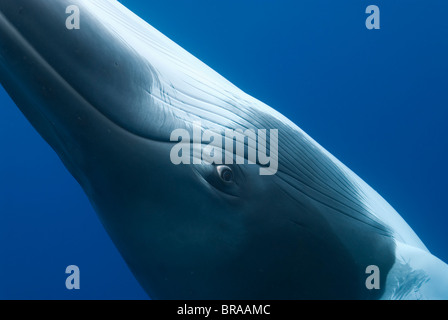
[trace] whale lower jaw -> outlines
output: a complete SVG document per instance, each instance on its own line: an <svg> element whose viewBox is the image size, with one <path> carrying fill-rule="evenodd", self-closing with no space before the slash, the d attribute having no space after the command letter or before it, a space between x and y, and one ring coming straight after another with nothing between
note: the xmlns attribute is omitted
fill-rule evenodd
<svg viewBox="0 0 448 320"><path fill-rule="evenodd" d="M57 71L27 40L8 20L0 11L0 38L2 45L0 49L0 82L19 108L32 125L56 152L71 173L85 189L90 189L82 168L88 160L84 155L85 146L90 144L91 136L99 136L104 135L104 128L117 131L124 135L134 135L107 116L102 113L68 82ZM141 139L151 140L146 136ZM153 141L159 141L156 137Z"/></svg>
<svg viewBox="0 0 448 320"><path fill-rule="evenodd" d="M47 101L43 101L42 97L48 92L55 93L56 89L58 93L66 98L69 93L72 93L72 98L78 96L56 72L51 67L14 27L0 11L0 37L2 44L0 48L0 81L5 89L9 94L25 116L45 140L61 155L67 154L64 139L60 137L61 132L56 126L47 109ZM30 74L34 74L42 83L40 87L35 84L34 80L30 79ZM66 157L64 162L68 167L72 167ZM23 81L23 79L28 79L28 83ZM60 100L62 106L64 100ZM21 56L21 60L16 58Z"/></svg>

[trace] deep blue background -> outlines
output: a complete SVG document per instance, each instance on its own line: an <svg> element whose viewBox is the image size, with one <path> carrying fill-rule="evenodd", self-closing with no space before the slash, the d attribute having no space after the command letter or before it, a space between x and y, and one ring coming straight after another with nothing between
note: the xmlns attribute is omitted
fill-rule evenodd
<svg viewBox="0 0 448 320"><path fill-rule="evenodd" d="M435 255L448 262L447 208L448 184L448 36L448 1L372 1L226 0L122 0L124 4L155 27L244 90L286 115L378 191L406 220ZM104 230L81 189L65 169L55 154L27 122L4 91L0 88L0 280L0 298L51 298L72 299L146 298L145 294L126 267ZM77 264L81 270L81 291L65 290L65 266ZM381 30L368 31L365 27L365 9L371 3L381 8Z"/></svg>

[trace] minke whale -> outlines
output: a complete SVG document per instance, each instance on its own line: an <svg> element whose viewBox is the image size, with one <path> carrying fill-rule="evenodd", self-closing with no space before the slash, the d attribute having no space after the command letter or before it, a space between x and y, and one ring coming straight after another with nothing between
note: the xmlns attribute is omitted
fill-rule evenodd
<svg viewBox="0 0 448 320"><path fill-rule="evenodd" d="M106 230L137 280L152 299L448 299L448 266L430 252L399 214L375 191L292 122L270 107L245 93L114 0L0 0L0 81L21 111L39 133L51 146L86 193ZM193 135L197 122L201 124L199 132L212 132L216 141L227 130L266 130L266 138L249 136L242 147L224 151L247 161L236 163L214 163L198 157L207 144L195 145ZM260 175L260 169L270 167L249 151L251 147L272 149L269 132L278 132L278 150L265 153L279 164L274 173ZM79 7L80 19L79 29L66 28L67 6ZM179 147L177 155L187 151L183 145L191 146L191 164L171 162L173 146ZM369 270L377 270L374 287L369 286ZM172 136L175 131L192 134L184 140ZM214 152L222 151L216 142Z"/></svg>

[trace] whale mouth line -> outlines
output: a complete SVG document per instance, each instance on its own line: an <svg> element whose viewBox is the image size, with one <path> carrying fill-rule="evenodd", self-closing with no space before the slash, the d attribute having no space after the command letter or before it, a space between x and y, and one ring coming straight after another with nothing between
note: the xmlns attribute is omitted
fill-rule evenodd
<svg viewBox="0 0 448 320"><path fill-rule="evenodd" d="M97 108L69 82L46 60L3 14L4 13L0 12L0 31L12 39L21 52L25 53L24 58L32 60L37 65L45 71L45 76L55 80L66 90L68 95L79 101L83 106L87 106L89 108L89 112L95 112L97 116L100 116L115 127L129 134L141 139L164 143L174 144L174 142L157 137L140 134L137 132L119 124L119 122L115 121ZM52 122L47 114L49 111L41 107L42 103L37 103L38 107L32 108L42 116L50 127L53 132L57 133L58 129L54 122ZM0 64L7 70L9 70L4 57L0 54ZM12 75L11 71L7 72Z"/></svg>

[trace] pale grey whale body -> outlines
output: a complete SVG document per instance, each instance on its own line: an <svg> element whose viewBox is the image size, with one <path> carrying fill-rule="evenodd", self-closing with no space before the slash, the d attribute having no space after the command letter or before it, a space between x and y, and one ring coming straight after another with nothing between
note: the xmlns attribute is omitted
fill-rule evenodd
<svg viewBox="0 0 448 320"><path fill-rule="evenodd" d="M448 297L447 266L431 254L412 230L391 206L364 182L285 117L240 90L116 2L111 0L62 0L46 1L24 0L0 0L0 81L21 110L46 141L53 147L68 169L84 189L107 231L137 279L152 299L439 299ZM225 129L278 129L278 171L275 175L259 176L257 165L229 165L231 180L223 180L216 165L174 165L170 160L170 133L179 128L191 131L194 121L200 121L206 128L219 132ZM80 30L65 29L66 9L70 4L79 6L82 18ZM365 268L375 264L381 272L379 289L367 289Z"/></svg>

